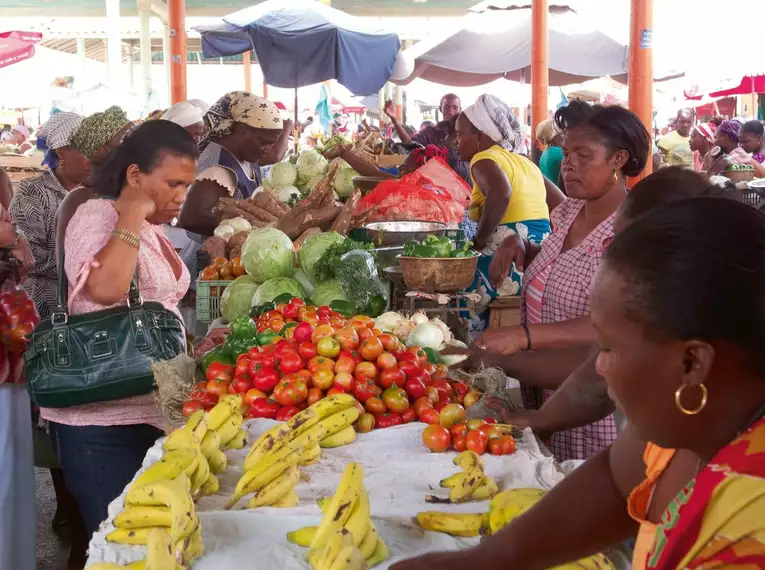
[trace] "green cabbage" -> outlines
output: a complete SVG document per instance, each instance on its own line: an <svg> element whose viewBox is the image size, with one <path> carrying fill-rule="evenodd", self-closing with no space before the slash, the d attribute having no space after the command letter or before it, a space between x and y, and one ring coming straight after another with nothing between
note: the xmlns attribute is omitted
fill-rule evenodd
<svg viewBox="0 0 765 570"><path fill-rule="evenodd" d="M302 186L301 190L304 195L308 195L313 189L316 185L325 175L321 175L310 179Z"/></svg>
<svg viewBox="0 0 765 570"><path fill-rule="evenodd" d="M338 172L334 180L334 187L337 194L340 198L347 198L354 192L354 187L353 178L359 175L354 169L345 163L343 165Z"/></svg>
<svg viewBox="0 0 765 570"><path fill-rule="evenodd" d="M314 149L302 152L298 158L296 164L298 181L305 184L312 179L324 175L328 171L329 165L328 161L317 151Z"/></svg>
<svg viewBox="0 0 765 570"><path fill-rule="evenodd" d="M301 286L304 292L310 297L315 289L315 284L303 269L299 268L295 272L293 277Z"/></svg>
<svg viewBox="0 0 765 570"><path fill-rule="evenodd" d="M300 191L294 186L278 186L273 189L274 194L281 202L286 203L290 203L291 200L296 198L298 200L302 199L302 195Z"/></svg>
<svg viewBox="0 0 765 570"><path fill-rule="evenodd" d="M338 300L349 301L343 292L337 279L334 279L317 284L311 296L311 301L317 306L329 306L333 300Z"/></svg>
<svg viewBox="0 0 765 570"><path fill-rule="evenodd" d="M272 301L281 295L287 293L295 297L303 297L304 293L299 283L293 279L285 277L278 277L269 280L260 285L255 292L251 300L253 306L258 306Z"/></svg>
<svg viewBox="0 0 765 570"><path fill-rule="evenodd" d="M346 239L342 236L334 232L327 232L313 235L306 240L301 247L299 255L300 266L314 282L318 282L315 266L331 246L343 243Z"/></svg>
<svg viewBox="0 0 765 570"><path fill-rule="evenodd" d="M239 277L226 287L220 302L221 314L224 319L229 322L233 321L236 317L248 315L253 297L258 288L258 284L253 277L246 275Z"/></svg>
<svg viewBox="0 0 765 570"><path fill-rule="evenodd" d="M268 176L268 180L274 187L285 186L290 186L295 184L297 179L297 170L295 166L289 162L280 162L273 165L270 170Z"/></svg>
<svg viewBox="0 0 765 570"><path fill-rule="evenodd" d="M289 237L278 229L268 227L257 229L250 233L242 249L241 259L245 269L259 284L276 277L290 277L294 274L296 259L295 247Z"/></svg>

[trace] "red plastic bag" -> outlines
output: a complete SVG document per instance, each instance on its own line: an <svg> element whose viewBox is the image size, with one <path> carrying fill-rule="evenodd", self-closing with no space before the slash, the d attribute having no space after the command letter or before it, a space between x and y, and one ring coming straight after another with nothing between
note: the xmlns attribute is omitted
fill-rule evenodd
<svg viewBox="0 0 765 570"><path fill-rule="evenodd" d="M25 351L29 343L27 336L31 334L40 320L34 303L24 289L8 280L0 290L0 341L8 350L11 354L20 355Z"/></svg>
<svg viewBox="0 0 765 570"><path fill-rule="evenodd" d="M416 171L398 180L393 180L380 183L377 187L360 201L354 213L356 217L366 216L367 222L382 221L412 220L438 222L449 224L457 224L464 219L465 205L453 199L450 193Z"/></svg>
<svg viewBox="0 0 765 570"><path fill-rule="evenodd" d="M463 203L467 206L471 200L471 189L468 185L444 160L439 157L435 157L428 160L426 164L417 169L417 173L427 178L435 185L449 192L453 200Z"/></svg>

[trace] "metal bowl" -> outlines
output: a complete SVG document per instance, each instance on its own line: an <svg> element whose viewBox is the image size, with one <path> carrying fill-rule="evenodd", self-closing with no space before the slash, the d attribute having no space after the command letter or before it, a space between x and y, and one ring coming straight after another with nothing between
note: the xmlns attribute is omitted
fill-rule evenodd
<svg viewBox="0 0 765 570"><path fill-rule="evenodd" d="M429 235L441 236L445 234L447 227L445 224L434 222L408 221L390 221L386 222L377 222L366 224L364 228L373 242L377 247L392 246L402 246L407 242L411 240L422 241Z"/></svg>

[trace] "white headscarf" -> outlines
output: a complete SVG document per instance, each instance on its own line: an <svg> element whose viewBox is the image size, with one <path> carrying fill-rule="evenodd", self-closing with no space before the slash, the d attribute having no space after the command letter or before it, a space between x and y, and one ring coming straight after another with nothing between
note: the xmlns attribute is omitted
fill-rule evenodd
<svg viewBox="0 0 765 570"><path fill-rule="evenodd" d="M474 126L503 148L512 151L518 150L522 141L521 127L519 121L510 107L497 97L487 94L482 94L475 103L463 110L466 116Z"/></svg>
<svg viewBox="0 0 765 570"><path fill-rule="evenodd" d="M69 146L72 136L77 130L86 118L75 113L66 112L62 112L51 116L38 130L38 137L44 137L48 149L53 150Z"/></svg>
<svg viewBox="0 0 765 570"><path fill-rule="evenodd" d="M203 122L203 111L190 102L184 101L173 105L162 115L161 119L173 122L184 128Z"/></svg>
<svg viewBox="0 0 765 570"><path fill-rule="evenodd" d="M201 110L204 115L210 109L210 105L204 101L200 99L191 99L187 101L187 102Z"/></svg>

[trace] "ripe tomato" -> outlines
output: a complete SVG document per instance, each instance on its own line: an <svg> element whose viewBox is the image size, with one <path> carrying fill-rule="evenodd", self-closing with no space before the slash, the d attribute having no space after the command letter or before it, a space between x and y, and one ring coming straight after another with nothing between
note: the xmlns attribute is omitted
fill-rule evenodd
<svg viewBox="0 0 765 570"><path fill-rule="evenodd" d="M451 437L447 429L439 425L430 425L423 430L422 437L422 442L431 452L440 453L447 451L449 449L451 442Z"/></svg>
<svg viewBox="0 0 765 570"><path fill-rule="evenodd" d="M326 395L328 396L345 394L344 390L334 387L329 390L328 390Z"/></svg>
<svg viewBox="0 0 765 570"><path fill-rule="evenodd" d="M393 412L387 412L383 413L377 414L375 416L376 428L381 429L398 425L401 425L402 421L401 415L397 413Z"/></svg>
<svg viewBox="0 0 765 570"><path fill-rule="evenodd" d="M408 408L408 409L401 413L402 423L404 424L411 423L418 419L416 413L412 408Z"/></svg>
<svg viewBox="0 0 765 570"><path fill-rule="evenodd" d="M452 438L459 435L466 436L469 431L465 423L457 423L452 425L450 429L450 433L452 434Z"/></svg>
<svg viewBox="0 0 765 570"><path fill-rule="evenodd" d="M496 419L492 417L486 417L485 419L484 417L484 422L488 424L492 424L494 425L498 423Z"/></svg>
<svg viewBox="0 0 765 570"><path fill-rule="evenodd" d="M463 423L466 420L464 408L458 404L454 403L445 405L441 411L441 425L449 429L455 424Z"/></svg>
<svg viewBox="0 0 765 570"><path fill-rule="evenodd" d="M308 362L317 355L316 345L309 341L305 341L301 342L298 348L298 353L301 358L304 362Z"/></svg>
<svg viewBox="0 0 765 570"><path fill-rule="evenodd" d="M280 408L280 406L277 402L264 398L253 400L253 402L247 412L247 416L253 418L267 418L274 419Z"/></svg>
<svg viewBox="0 0 765 570"><path fill-rule="evenodd" d="M276 368L276 357L273 349L262 353L260 362L264 368ZM272 344L268 346L273 346Z"/></svg>
<svg viewBox="0 0 765 570"><path fill-rule="evenodd" d="M362 359L358 351L359 350L347 350L343 349L339 355L341 358L344 357L350 358L356 364L361 363Z"/></svg>
<svg viewBox="0 0 765 570"><path fill-rule="evenodd" d="M294 328L293 337L293 341L299 343L310 342L313 332L313 327L310 323L306 322L301 322Z"/></svg>
<svg viewBox="0 0 765 570"><path fill-rule="evenodd" d="M352 373L354 372L357 364L351 357L345 356L341 354L338 358L334 366L334 371L337 373L343 372Z"/></svg>
<svg viewBox="0 0 765 570"><path fill-rule="evenodd" d="M458 435L452 437L452 445L454 450L458 452L466 451L466 435Z"/></svg>
<svg viewBox="0 0 765 570"><path fill-rule="evenodd" d="M382 333L378 337L383 346L384 350L391 353L397 350L400 346L400 341L395 335L387 333Z"/></svg>
<svg viewBox="0 0 765 570"><path fill-rule="evenodd" d="M504 435L499 441L503 442L502 443L502 455L508 455L514 453L516 449L516 443L514 438L510 435Z"/></svg>
<svg viewBox="0 0 765 570"><path fill-rule="evenodd" d="M309 388L308 395L306 401L309 406L312 405L323 398L324 394L322 390L317 387Z"/></svg>
<svg viewBox="0 0 765 570"><path fill-rule="evenodd" d="M435 405L434 403L434 409L435 409L440 412L448 405L452 403L453 403L451 399L452 398L446 397L441 397Z"/></svg>
<svg viewBox="0 0 765 570"><path fill-rule="evenodd" d="M356 367L354 371L354 375L357 379L364 378L368 378L376 380L378 376L378 371L376 367L373 363L369 362L360 362Z"/></svg>
<svg viewBox="0 0 765 570"><path fill-rule="evenodd" d="M356 399L363 403L369 399L380 395L380 388L370 379L363 380L365 381L354 382L353 393ZM336 376L335 381L337 384L338 377L345 373L341 373ZM351 379L353 381L352 376Z"/></svg>
<svg viewBox="0 0 765 570"><path fill-rule="evenodd" d="M418 374L421 371L419 365L411 361L399 360L398 366L407 376L407 377Z"/></svg>
<svg viewBox="0 0 765 570"><path fill-rule="evenodd" d="M376 415L384 413L387 409L382 399L378 397L373 397L368 399L365 403L365 408L368 412Z"/></svg>
<svg viewBox="0 0 765 570"><path fill-rule="evenodd" d="M251 362L249 358L246 357L246 355L240 355L237 361L236 367L234 373L234 378L243 374L249 374L249 370Z"/></svg>
<svg viewBox="0 0 765 570"><path fill-rule="evenodd" d="M213 380L207 383L206 388L206 392L215 396L220 396L220 395L228 393L228 389L230 384L231 383Z"/></svg>
<svg viewBox="0 0 765 570"><path fill-rule="evenodd" d="M271 310L266 313L265 318L266 321L269 321L274 318L281 318L282 316L280 312L276 310Z"/></svg>
<svg viewBox="0 0 765 570"><path fill-rule="evenodd" d="M293 406L282 406L278 411L274 419L278 421L287 421L295 415L300 412L300 408Z"/></svg>
<svg viewBox="0 0 765 570"><path fill-rule="evenodd" d="M415 400L426 396L427 388L420 378L416 377L411 377L406 380L404 387L409 397Z"/></svg>
<svg viewBox="0 0 765 570"><path fill-rule="evenodd" d="M474 452L479 455L483 455L487 449L488 443L488 436L483 432L479 430L472 430L468 432L466 440L466 448L469 450Z"/></svg>
<svg viewBox="0 0 765 570"><path fill-rule="evenodd" d="M431 408L425 408L418 416L419 420L423 423L435 425L440 423L440 415L435 409Z"/></svg>
<svg viewBox="0 0 765 570"><path fill-rule="evenodd" d="M335 362L328 358L321 356L316 356L309 361L306 368L313 373L319 370L323 369L332 371L334 370Z"/></svg>
<svg viewBox="0 0 765 570"><path fill-rule="evenodd" d="M437 404L440 400L440 395L437 390L434 386L429 386L427 389L426 395L433 405Z"/></svg>
<svg viewBox="0 0 765 570"><path fill-rule="evenodd" d="M282 314L285 319L296 319L298 315L298 308L296 305L288 304L282 309Z"/></svg>
<svg viewBox="0 0 765 570"><path fill-rule="evenodd" d="M368 361L375 361L383 354L383 347L381 342L378 337L371 336L360 343L359 352L364 359Z"/></svg>
<svg viewBox="0 0 765 570"><path fill-rule="evenodd" d="M468 430L477 430L481 427L487 423L482 419L471 419L466 422L467 424Z"/></svg>
<svg viewBox="0 0 765 570"><path fill-rule="evenodd" d="M357 333L359 337L362 344L364 340L374 337L372 330L366 327L362 328L358 328Z"/></svg>
<svg viewBox="0 0 765 570"><path fill-rule="evenodd" d="M339 373L334 376L333 383L333 387L340 389L347 393L351 393L354 389L355 383L354 379L352 375L348 373Z"/></svg>
<svg viewBox="0 0 765 570"><path fill-rule="evenodd" d="M279 373L273 368L263 368L252 375L253 381L253 387L267 394L271 392L279 381Z"/></svg>
<svg viewBox="0 0 765 570"><path fill-rule="evenodd" d="M412 406L418 416L426 409L432 409L433 405L427 397L423 397L416 399Z"/></svg>
<svg viewBox="0 0 765 570"><path fill-rule="evenodd" d="M402 413L409 408L409 402L407 394L402 388L394 387L384 390L382 397L386 406L391 412Z"/></svg>
<svg viewBox="0 0 765 570"><path fill-rule="evenodd" d="M356 431L359 433L369 433L374 429L375 425L375 417L373 414L364 412L360 415L356 423Z"/></svg>
<svg viewBox="0 0 765 570"><path fill-rule="evenodd" d="M182 411L182 415L185 417L189 417L194 413L199 410L204 409L202 402L195 400L191 400L186 402L183 406Z"/></svg>
<svg viewBox="0 0 765 570"><path fill-rule="evenodd" d="M209 410L217 404L219 396L205 392L204 397L200 401L203 405L205 410Z"/></svg>
<svg viewBox="0 0 765 570"><path fill-rule="evenodd" d="M360 343L360 340L356 330L350 327L346 327L337 331L334 337L339 343L342 349L349 350L353 350L357 349Z"/></svg>
<svg viewBox="0 0 765 570"><path fill-rule="evenodd" d="M283 380L274 387L273 396L276 401L282 406L295 406L305 401L308 395L308 390L304 382L296 380Z"/></svg>
<svg viewBox="0 0 765 570"><path fill-rule="evenodd" d="M454 394L451 386L448 381L444 380L435 380L437 381L432 381L431 385L435 387L439 394L439 398L447 397L452 398Z"/></svg>
<svg viewBox="0 0 765 570"><path fill-rule="evenodd" d="M230 365L218 362L212 362L207 369L205 377L208 382L210 381L231 382L236 367Z"/></svg>
<svg viewBox="0 0 765 570"><path fill-rule="evenodd" d="M325 391L330 389L333 385L335 375L332 370L324 369L320 369L315 371L312 375L311 381L313 386L321 390Z"/></svg>
<svg viewBox="0 0 765 570"><path fill-rule="evenodd" d="M282 374L285 375L296 373L304 368L303 361L298 353L286 353L279 360L279 369Z"/></svg>
<svg viewBox="0 0 765 570"><path fill-rule="evenodd" d="M416 357L418 363L422 366L428 363L427 355L423 349L416 346L412 346L407 349L407 353L408 352L412 354Z"/></svg>
<svg viewBox="0 0 765 570"><path fill-rule="evenodd" d="M415 364L419 367L419 361L417 357L414 353L407 351L409 350L405 350L399 354L396 354L399 363L406 362L411 362Z"/></svg>
<svg viewBox="0 0 765 570"><path fill-rule="evenodd" d="M266 394L259 390L254 388L252 388L245 393L244 400L244 404L247 406L251 406L254 400L261 398L267 398Z"/></svg>
<svg viewBox="0 0 765 570"><path fill-rule="evenodd" d="M442 380L448 378L448 367L443 364L436 364L432 373L431 371L431 376L433 380Z"/></svg>
<svg viewBox="0 0 765 570"><path fill-rule="evenodd" d="M268 320L268 327L272 332L280 333L284 327L286 323L284 319L280 317L276 317Z"/></svg>
<svg viewBox="0 0 765 570"><path fill-rule="evenodd" d="M488 446L488 451L493 455L503 455L502 448L503 448L502 444L501 439L490 439Z"/></svg>
<svg viewBox="0 0 765 570"><path fill-rule="evenodd" d="M240 375L235 378L234 382L230 385L230 389L232 393L237 393L244 394L254 387L251 378L246 374L244 375Z"/></svg>
<svg viewBox="0 0 765 570"><path fill-rule="evenodd" d="M379 383L382 388L387 389L393 387L393 386L404 387L406 382L406 377L404 372L397 368L383 370L380 374Z"/></svg>
<svg viewBox="0 0 765 570"><path fill-rule="evenodd" d="M293 305L299 307L305 307L305 301L302 299L298 297L293 297L289 302L290 305Z"/></svg>
<svg viewBox="0 0 765 570"><path fill-rule="evenodd" d="M487 423L480 427L479 430L485 432L490 441L494 439L498 439L503 437L503 433L496 426Z"/></svg>
<svg viewBox="0 0 765 570"><path fill-rule="evenodd" d="M317 344L317 351L319 355L328 358L336 358L339 354L341 350L341 346L338 341L331 337L320 338Z"/></svg>
<svg viewBox="0 0 765 570"><path fill-rule="evenodd" d="M356 317L355 317L348 322L348 326L352 328L357 331L367 328L368 328L367 324L363 321Z"/></svg>
<svg viewBox="0 0 765 570"><path fill-rule="evenodd" d="M472 389L471 391L466 394L463 399L463 404L466 409L470 408L474 405L479 401L481 397L481 393Z"/></svg>
<svg viewBox="0 0 765 570"><path fill-rule="evenodd" d="M206 389L206 383L202 383L203 385L202 390L198 390L194 389L189 395L189 399L197 401L203 401L205 395L207 394Z"/></svg>
<svg viewBox="0 0 765 570"><path fill-rule="evenodd" d="M335 332L333 328L328 324L324 325L319 325L314 329L311 337L311 341L316 345L322 338L330 338L334 337Z"/></svg>
<svg viewBox="0 0 765 570"><path fill-rule="evenodd" d="M384 353L380 354L376 361L377 367L381 370L396 368L398 367L398 363L395 357L391 353L387 352L382 352Z"/></svg>
<svg viewBox="0 0 765 570"><path fill-rule="evenodd" d="M429 362L427 362L421 366L422 370L428 373L431 377L435 370L435 365Z"/></svg>

